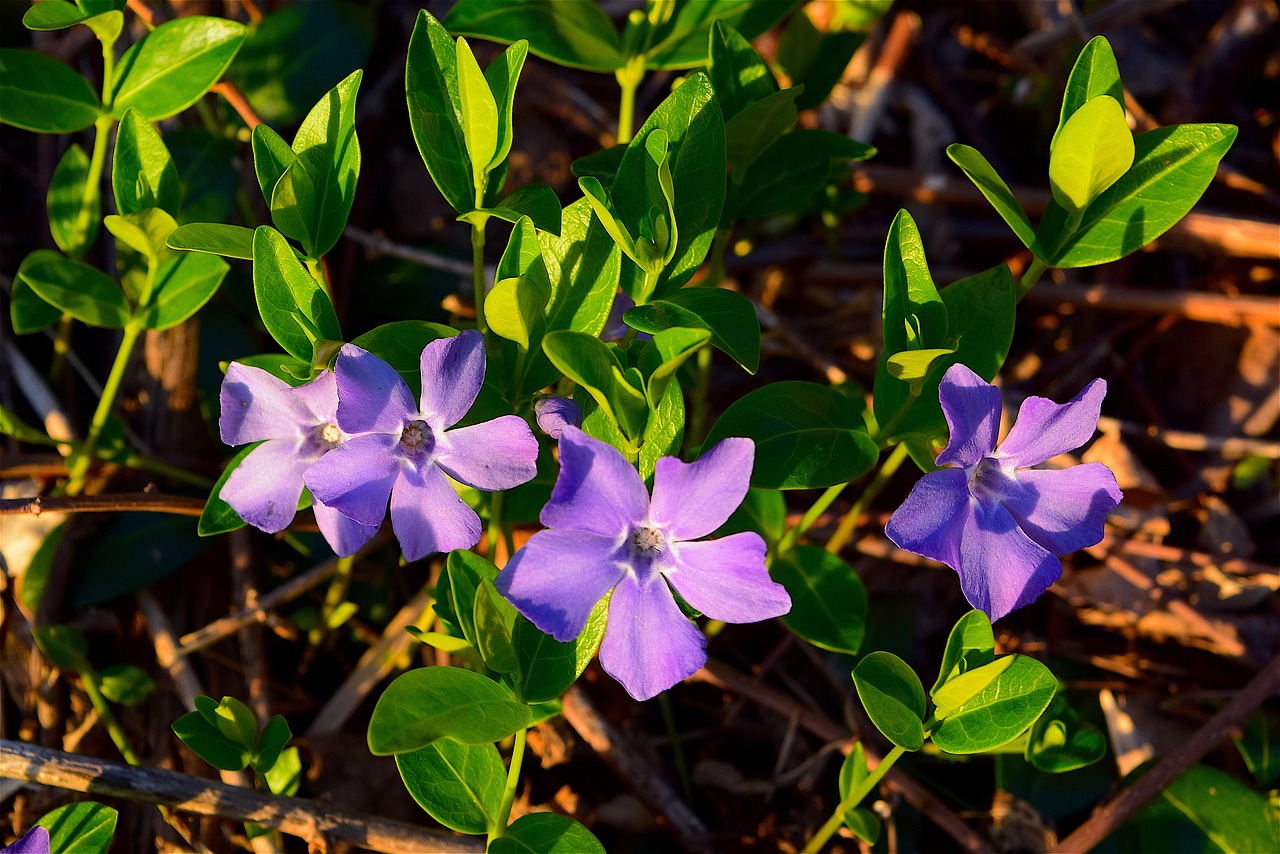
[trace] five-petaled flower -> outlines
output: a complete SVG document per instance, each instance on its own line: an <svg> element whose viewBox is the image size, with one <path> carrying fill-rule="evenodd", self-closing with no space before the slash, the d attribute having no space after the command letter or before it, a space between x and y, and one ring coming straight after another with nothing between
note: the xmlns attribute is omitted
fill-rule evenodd
<svg viewBox="0 0 1280 854"><path fill-rule="evenodd" d="M310 467L303 478L316 499L363 525L380 525L390 496L391 524L407 560L416 560L432 553L472 547L480 540L481 526L477 514L461 500L448 478L480 490L508 490L535 477L538 446L529 425L515 414L464 427L454 427L469 411L483 384L486 365L483 336L472 330L427 344L420 357L421 397L415 402L406 383L388 363L355 345L343 345L335 366L338 400L337 425L351 437Z"/></svg>
<svg viewBox="0 0 1280 854"><path fill-rule="evenodd" d="M1097 378L1065 405L1035 396L1026 398L1006 439L996 448L1001 415L1001 392L960 363L949 368L940 383L939 398L950 429L950 442L936 461L945 468L925 475L890 519L885 533L901 548L941 562L958 571L966 599L994 620L1035 600L1062 574L1059 556L1101 541L1106 517L1123 497L1112 471L1098 462L1057 470L1029 468L1087 443L1096 429L1107 384Z"/></svg>
<svg viewBox="0 0 1280 854"><path fill-rule="evenodd" d="M754 442L743 438L726 438L690 465L670 456L657 461L651 499L639 475L619 451L571 426L564 426L559 439L561 469L551 497L539 516L548 529L536 533L497 577L497 588L537 627L562 642L578 637L595 605L610 592L608 620L599 655L602 667L637 700L650 699L695 672L706 662L705 637L679 608L672 587L688 604L712 619L743 624L783 615L792 605L785 588L770 579L765 563L766 546L760 535L745 531L715 540L701 540L721 526L746 496L754 457Z"/></svg>
<svg viewBox="0 0 1280 854"><path fill-rule="evenodd" d="M337 425L338 389L333 373L325 371L311 381L296 388L261 369L232 362L221 385L219 427L222 440L232 446L260 442L230 474L219 495L247 523L273 534L283 530L294 518L307 468L347 438ZM313 506L319 528L337 554L345 556L354 553L377 532L378 523L364 524L351 519L319 500Z"/></svg>

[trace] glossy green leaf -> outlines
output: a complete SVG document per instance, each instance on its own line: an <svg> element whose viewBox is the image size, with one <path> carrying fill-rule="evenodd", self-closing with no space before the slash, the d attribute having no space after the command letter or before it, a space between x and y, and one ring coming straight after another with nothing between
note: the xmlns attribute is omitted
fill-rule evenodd
<svg viewBox="0 0 1280 854"><path fill-rule="evenodd" d="M68 527L66 522L62 522L50 529L44 536L32 555L24 573L19 577L15 598L25 611L35 614L40 608L61 543Z"/></svg>
<svg viewBox="0 0 1280 854"><path fill-rule="evenodd" d="M830 31L822 32L815 27L806 13L800 12L791 16L777 44L776 63L786 74L794 87L804 86L804 93L796 100L796 106L801 110L816 108L824 102L843 75L855 52L866 39L865 32L841 31L834 20L828 23Z"/></svg>
<svg viewBox="0 0 1280 854"><path fill-rule="evenodd" d="M543 323L542 313L547 297L531 280L523 278L501 279L493 287L485 299L484 310L486 320L493 333L519 345L521 349L527 351L539 341Z"/></svg>
<svg viewBox="0 0 1280 854"><path fill-rule="evenodd" d="M513 43L484 70L484 79L496 103L496 128L497 138L494 154L487 166L487 170L492 170L507 159L513 142L512 112L516 87L528 50L528 42L522 39Z"/></svg>
<svg viewBox="0 0 1280 854"><path fill-rule="evenodd" d="M710 75L724 119L727 123L744 109L776 92L777 86L771 73L759 55L745 38L732 27L716 20L711 29L709 50L710 56Z"/></svg>
<svg viewBox="0 0 1280 854"><path fill-rule="evenodd" d="M279 758L270 768L262 774L269 790L274 794L291 797L297 794L302 778L302 767L298 748L290 747L281 751Z"/></svg>
<svg viewBox="0 0 1280 854"><path fill-rule="evenodd" d="M99 673L99 690L111 702L129 707L136 706L145 701L156 689L156 683L140 668L133 665L120 664L107 667Z"/></svg>
<svg viewBox="0 0 1280 854"><path fill-rule="evenodd" d="M707 447L729 436L744 436L756 442L755 466L752 475L752 486L776 489L796 489L819 488L853 480L871 469L879 455L878 449L866 432L860 409L856 403L835 390L818 384L798 381L785 381L770 384L747 394L729 406L713 427L705 443Z"/></svg>
<svg viewBox="0 0 1280 854"><path fill-rule="evenodd" d="M467 641L476 648L479 644L478 633L474 618L476 598L479 590L485 582L492 582L499 570L492 562L473 552L459 549L451 552L448 556L445 569L438 584L436 611L439 616L460 628Z"/></svg>
<svg viewBox="0 0 1280 854"><path fill-rule="evenodd" d="M241 700L225 695L220 702L214 703L211 698L196 699L197 711L209 722L214 724L225 737L239 744L255 749L258 739L258 730L255 717L252 712Z"/></svg>
<svg viewBox="0 0 1280 854"><path fill-rule="evenodd" d="M653 475L658 459L665 456L679 456L684 435L685 417L684 397L679 383L667 383L663 392L645 425L641 444L636 463L642 479L648 481Z"/></svg>
<svg viewBox="0 0 1280 854"><path fill-rule="evenodd" d="M1082 720L1060 692L1031 728L1025 752L1026 759L1039 770L1051 773L1062 773L1085 767L1101 759L1107 752L1106 738L1096 727Z"/></svg>
<svg viewBox="0 0 1280 854"><path fill-rule="evenodd" d="M947 311L934 283L927 262L919 230L908 211L900 210L890 227L886 242L884 258L884 295L883 318L885 357L904 350L938 345L947 341L948 331ZM918 339L913 347L905 328L909 325L918 329Z"/></svg>
<svg viewBox="0 0 1280 854"><path fill-rule="evenodd" d="M474 672L451 667L427 667L410 671L400 676L389 685L377 702L370 721L368 734L369 748L374 755L391 755L417 750L440 738L449 738L464 744L490 743L506 737L528 724L531 714L527 706L517 701L508 689Z"/></svg>
<svg viewBox="0 0 1280 854"><path fill-rule="evenodd" d="M247 767L251 759L251 750L241 742L229 738L216 724L212 723L199 711L192 711L178 718L171 727L176 736L202 759L214 767L222 770L237 771Z"/></svg>
<svg viewBox="0 0 1280 854"><path fill-rule="evenodd" d="M10 301L10 318L15 334L28 334L42 330L57 322L63 315L61 310L47 302L36 293L26 281L20 278L14 278Z"/></svg>
<svg viewBox="0 0 1280 854"><path fill-rule="evenodd" d="M1025 211L1008 186L982 154L972 147L957 142L946 147L947 155L971 180L1023 244L1037 254L1042 252L1037 241L1035 231Z"/></svg>
<svg viewBox="0 0 1280 854"><path fill-rule="evenodd" d="M439 823L459 833L481 835L492 829L499 815L505 782L506 770L497 748L489 743L465 745L443 737L420 749L395 755L397 768L408 792L421 807Z"/></svg>
<svg viewBox="0 0 1280 854"><path fill-rule="evenodd" d="M68 148L59 161L51 178L46 203L50 232L59 248L69 256L79 257L96 238L101 220L101 193L97 183L89 184L89 157L77 143Z"/></svg>
<svg viewBox="0 0 1280 854"><path fill-rule="evenodd" d="M124 17L121 11L113 10L88 17L82 22L97 36L100 41L108 43L114 43L123 31L124 23Z"/></svg>
<svg viewBox="0 0 1280 854"><path fill-rule="evenodd" d="M73 3L62 0L38 0L23 14L22 23L26 28L36 31L54 31L64 29L86 20L90 16Z"/></svg>
<svg viewBox="0 0 1280 854"><path fill-rule="evenodd" d="M763 99L745 107L725 123L726 149L727 159L733 170L744 170L791 128L795 121L798 112L795 102L803 90L797 87L772 93Z"/></svg>
<svg viewBox="0 0 1280 854"><path fill-rule="evenodd" d="M745 176L735 187L725 206L726 220L772 216L792 209L802 200L807 199L825 187L834 160L865 160L874 155L876 150L872 147L839 134L817 129L801 129L785 134L759 155L746 171Z"/></svg>
<svg viewBox="0 0 1280 854"><path fill-rule="evenodd" d="M922 724L926 706L924 691L917 676L905 662L891 653L878 651L869 654L859 662L853 672L853 678L859 697L868 716L880 732L892 743L909 751L917 751L922 747L925 735Z"/></svg>
<svg viewBox="0 0 1280 854"><path fill-rule="evenodd" d="M271 195L273 215L278 201L285 206L290 198L296 200L305 235L302 241L311 257L321 257L332 249L344 229L353 202L361 164L361 152L355 124L355 105L363 71L357 70L322 97L308 115L295 137L292 149L297 157L296 163L281 176ZM307 187L293 185L302 179L300 170L305 170Z"/></svg>
<svg viewBox="0 0 1280 854"><path fill-rule="evenodd" d="M127 5L127 0L76 0L76 4L89 15L94 15L103 14L108 11L123 11Z"/></svg>
<svg viewBox="0 0 1280 854"><path fill-rule="evenodd" d="M815 546L802 545L791 549L775 561L771 568L771 576L786 588L792 599L792 610L782 617L784 624L802 639L820 648L852 655L857 653L865 635L867 600L865 589L856 572L841 558Z"/></svg>
<svg viewBox="0 0 1280 854"><path fill-rule="evenodd" d="M936 707L935 712L936 717L944 719L963 707L1004 674L1017 660L1015 656L1002 656L990 662L953 676L931 692L932 699Z"/></svg>
<svg viewBox="0 0 1280 854"><path fill-rule="evenodd" d="M158 207L172 215L177 216L182 191L177 170L172 158L159 133L134 110L126 110L117 131L112 171L112 186L118 212L122 214L134 213L150 207Z"/></svg>
<svg viewBox="0 0 1280 854"><path fill-rule="evenodd" d="M645 378L646 393L651 407L656 408L679 367L699 349L711 340L710 330L675 327L657 332L641 351L638 367Z"/></svg>
<svg viewBox="0 0 1280 854"><path fill-rule="evenodd" d="M608 193L599 180L590 175L579 179L578 183L598 222L613 241L617 248L643 269L660 267L661 263L648 252L642 254L631 229L623 222L622 217L613 204Z"/></svg>
<svg viewBox="0 0 1280 854"><path fill-rule="evenodd" d="M1092 99L1076 111L1063 126L1050 157L1049 176L1052 194L1057 203L1067 210L1081 211L1113 184L1127 171L1134 161L1134 142L1121 105L1109 95L1101 95Z"/></svg>
<svg viewBox="0 0 1280 854"><path fill-rule="evenodd" d="M330 300L320 285L303 266L281 234L265 225L255 230L253 274L255 296L261 317L268 331L287 353L310 363L313 357L314 343L317 339L342 340L341 332Z"/></svg>
<svg viewBox="0 0 1280 854"><path fill-rule="evenodd" d="M171 20L158 26L129 48L117 63L112 105L113 114L120 118L131 106L150 122L174 115L190 106L216 83L231 62L245 37L244 27L237 22L225 19L192 15Z"/></svg>
<svg viewBox="0 0 1280 854"><path fill-rule="evenodd" d="M793 7L793 3L753 0L688 0L675 4L672 14L666 22L655 28L645 60L646 67L653 69L677 69L704 65L707 61L707 49L711 25L717 20L736 29L747 41L756 38L782 19Z"/></svg>
<svg viewBox="0 0 1280 854"><path fill-rule="evenodd" d="M605 186L611 185L615 178L622 159L628 146L625 142L605 148L576 159L571 164L571 171L575 178L594 177Z"/></svg>
<svg viewBox="0 0 1280 854"><path fill-rule="evenodd" d="M104 226L115 237L118 244L126 246L142 255L154 267L170 260L175 254L167 247L167 238L178 227L173 217L160 208L152 207L122 215L109 215L104 218Z"/></svg>
<svg viewBox="0 0 1280 854"><path fill-rule="evenodd" d="M265 123L254 127L251 137L255 174L264 199L269 203L273 199L275 188L282 177L297 159L297 155L285 140Z"/></svg>
<svg viewBox="0 0 1280 854"><path fill-rule="evenodd" d="M106 854L112 841L117 823L118 812L109 806L91 801L84 801L59 807L41 817L37 824L50 831L50 854Z"/></svg>
<svg viewBox="0 0 1280 854"><path fill-rule="evenodd" d="M602 640L606 625L608 596L593 608L581 633L574 641L560 642L542 632L522 616L517 617L513 633L513 640L520 663L521 692L524 701L531 704L548 702L563 695L582 673L596 653Z"/></svg>
<svg viewBox="0 0 1280 854"><path fill-rule="evenodd" d="M638 437L642 431L648 412L648 405L643 392L627 381L614 350L593 336L573 331L556 331L544 336L543 348L550 361L566 376L583 387L622 429L629 437Z"/></svg>
<svg viewBox="0 0 1280 854"><path fill-rule="evenodd" d="M129 307L119 286L99 270L81 262L71 260L51 250L36 250L26 257L18 269L17 278L22 280L45 302L87 324L109 328L122 328L129 319Z"/></svg>
<svg viewBox="0 0 1280 854"><path fill-rule="evenodd" d="M621 68L624 62L618 35L609 19L595 0L471 0L453 5L445 22L449 32L480 37L504 43L512 43L525 38L529 43L529 50L539 57L570 67L602 72L611 72Z"/></svg>
<svg viewBox="0 0 1280 854"><path fill-rule="evenodd" d="M605 848L587 828L570 817L554 813L541 812L524 815L510 825L502 836L493 839L488 845L488 854L605 854Z"/></svg>
<svg viewBox="0 0 1280 854"><path fill-rule="evenodd" d="M938 363L956 352L955 348L935 348L933 349L910 350L892 354L886 361L886 368L890 376L907 383L918 392L923 385L925 379Z"/></svg>
<svg viewBox="0 0 1280 854"><path fill-rule="evenodd" d="M945 683L935 694L940 713L946 716L932 734L932 740L944 752L959 754L981 753L1001 746L1020 736L1047 708L1057 690L1057 681L1047 667L1035 660L1021 655L1014 655L996 660ZM988 675L998 669L998 675L970 696L964 696ZM958 701L958 706L951 708L952 700Z"/></svg>
<svg viewBox="0 0 1280 854"><path fill-rule="evenodd" d="M253 763L255 770L262 774L268 772L276 763L282 754L285 746L292 737L292 732L285 718L278 714L271 717L257 737L256 744L256 753Z"/></svg>
<svg viewBox="0 0 1280 854"><path fill-rule="evenodd" d="M98 99L86 80L63 62L34 50L3 48L0 52L0 122L35 132L64 134L79 131L93 124L99 115Z"/></svg>
<svg viewBox="0 0 1280 854"><path fill-rule="evenodd" d="M839 775L839 792L842 803L867 778L868 772L865 750L861 742L856 742L842 764ZM844 813L844 823L856 836L869 844L874 844L879 836L881 821L871 810L855 806Z"/></svg>
<svg viewBox="0 0 1280 854"><path fill-rule="evenodd" d="M49 624L32 626L32 636L40 650L58 670L81 673L92 673L93 669L88 657L87 643L81 631L74 626Z"/></svg>
<svg viewBox="0 0 1280 854"><path fill-rule="evenodd" d="M510 674L518 671L519 663L512 639L512 634L517 613L514 607L497 592L491 580L485 579L476 589L473 608L473 619L476 635L476 646L486 666L497 673Z"/></svg>
<svg viewBox="0 0 1280 854"><path fill-rule="evenodd" d="M196 313L216 292L229 269L227 263L214 255L189 253L170 260L157 273L151 301L143 316L143 325L150 329L163 330L178 325Z"/></svg>
<svg viewBox="0 0 1280 854"><path fill-rule="evenodd" d="M1125 256L1152 242L1178 221L1195 205L1215 174L1219 162L1234 142L1239 129L1231 125L1187 124L1145 132L1134 137L1135 159L1129 170L1087 208L1077 229L1050 261L1052 266L1070 268L1103 264ZM1048 244L1044 230L1049 217L1047 212L1039 237L1043 246Z"/></svg>
<svg viewBox="0 0 1280 854"><path fill-rule="evenodd" d="M1280 716L1262 708L1250 716L1243 726L1241 734L1233 740L1251 774L1261 787L1273 787L1280 778Z"/></svg>
<svg viewBox="0 0 1280 854"><path fill-rule="evenodd" d="M518 188L500 200L492 207L481 208L459 215L458 220L472 222L480 218L494 217L513 223L519 222L520 218L527 216L537 228L558 235L561 230L561 209L558 198L552 188L545 184L532 184Z"/></svg>
<svg viewBox="0 0 1280 854"><path fill-rule="evenodd" d="M253 258L254 230L240 226L212 223L191 223L186 225L182 225L169 236L166 244L172 249L207 253L215 255L249 260Z"/></svg>
<svg viewBox="0 0 1280 854"><path fill-rule="evenodd" d="M962 616L952 628L945 647L938 677L930 693L934 693L948 681L969 671L990 663L994 660L994 637L990 621L984 612L974 609Z"/></svg>
<svg viewBox="0 0 1280 854"><path fill-rule="evenodd" d="M286 169L275 186L270 202L271 221L282 234L302 244L303 254L315 258L317 213L319 204L317 188L305 164L298 158Z"/></svg>
<svg viewBox="0 0 1280 854"><path fill-rule="evenodd" d="M434 182L446 200L459 214L475 209L475 193L463 131L455 42L437 20L423 9L419 14L411 37L406 65L406 90L411 128L417 147Z"/></svg>
<svg viewBox="0 0 1280 854"><path fill-rule="evenodd" d="M1095 36L1085 46L1077 58L1068 79L1064 93L1058 124L1051 141L1050 151L1054 149L1064 126L1077 110L1099 95L1108 95L1123 105L1125 100L1122 82L1114 53L1107 39L1103 36Z"/></svg>
<svg viewBox="0 0 1280 854"><path fill-rule="evenodd" d="M563 209L560 237L545 231L537 233L552 293L547 310L547 326L549 330L572 330L597 337L604 328L618 288L621 254L613 245L609 236L594 218L588 200L580 199Z"/></svg>

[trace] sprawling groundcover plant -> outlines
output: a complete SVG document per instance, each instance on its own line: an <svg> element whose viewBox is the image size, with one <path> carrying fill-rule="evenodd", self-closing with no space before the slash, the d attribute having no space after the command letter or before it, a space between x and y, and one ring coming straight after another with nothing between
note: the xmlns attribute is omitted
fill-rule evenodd
<svg viewBox="0 0 1280 854"><path fill-rule="evenodd" d="M1018 302L1048 269L1107 264L1148 244L1191 210L1236 134L1231 125L1189 125L1130 133L1118 68L1105 38L1087 44L1069 77L1049 154L1050 202L1036 226L993 167L973 148L953 144L947 154L992 203L1031 257L1019 277L1004 263L938 289L912 216L899 212L884 246L883 350L871 393L806 381L766 382L711 418L711 351L754 375L762 353L755 305L722 283L726 251L743 222L816 215L829 224L850 208L846 165L875 151L840 134L797 125L798 111L820 105L857 41L818 35L806 18L788 25L779 57L847 51L834 62L790 67L787 89L749 42L792 11L790 2L650 2L619 29L589 2L459 0L444 23L421 11L408 48L404 80L409 123L428 174L471 235L474 323L393 322L353 335L338 324L324 258L342 237L359 179L358 70L322 95L290 143L246 109L252 167L270 222L231 222L197 197L157 126L206 97L246 40L239 22L191 16L160 23L115 59L127 12L122 0L49 0L24 16L33 30L87 25L107 60L98 92L75 70L38 51L0 49L0 121L43 134L95 130L92 154L69 146L49 187L50 229L59 250L37 249L22 262L13 286L12 326L26 334L57 324L63 344L74 320L121 331L120 347L83 440L72 445L64 494L89 491L92 463L103 458L208 486L128 448L110 412L137 340L191 318L214 295L232 263L250 262L257 317L282 352L227 354L218 430L226 445L244 446L212 487L198 530L208 537L247 525L284 535L306 503L338 556L340 603L356 552L373 538L388 512L406 562L443 554L438 581L427 586L432 624L410 630L452 663L408 670L386 686L368 723L369 750L394 758L410 794L444 827L486 837L489 852L603 850L589 830L566 816L534 813L511 822L528 728L561 712L560 700L595 658L638 701L674 688L707 662L707 646L746 630L721 625L777 618L802 641L857 662L851 679L868 717L894 748L872 769L860 744L841 769L839 804L804 849L817 852L841 825L874 844L881 819L859 805L902 754L932 746L951 755L1021 750L1033 766L1055 773L1095 762L1106 745L1072 709L1046 665L1025 655L996 656L991 621L1038 598L1062 570L1058 556L1097 542L1120 493L1110 472L1096 463L1056 471L1035 467L1093 436L1106 386L1097 379L1065 405L1030 396L1007 439L997 446L1001 394L991 384L1009 352ZM913 668L889 652L865 650L867 593L842 553L862 512L908 458L925 473L886 528L895 543L953 567L974 610L958 618L928 694ZM614 74L621 92L617 145L574 162L582 195L566 204L547 186L506 187L516 89L528 51L557 64ZM296 792L303 768L283 717L260 725L240 700L200 697L173 732L217 768L252 771L275 794ZM36 642L63 670L78 672L122 753L134 761L77 629L37 625ZM676 86L637 128L634 95L649 70L680 71ZM83 261L103 224L116 244L110 276ZM510 232L492 283L483 262L490 224ZM817 519L838 506L844 515L825 549L805 541ZM114 131L113 215L102 217L99 191ZM463 35L509 44L483 71ZM788 527L785 490L823 490ZM23 580L24 606L36 613L47 559ZM55 441L6 413L0 429L25 441ZM9 850L28 850L48 838L35 830ZM835 503L866 476L855 502Z"/></svg>

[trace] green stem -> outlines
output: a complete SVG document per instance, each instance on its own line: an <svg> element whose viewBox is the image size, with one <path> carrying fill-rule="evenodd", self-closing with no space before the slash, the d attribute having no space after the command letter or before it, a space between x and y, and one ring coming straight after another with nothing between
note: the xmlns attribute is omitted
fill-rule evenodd
<svg viewBox="0 0 1280 854"><path fill-rule="evenodd" d="M895 746L892 751L881 760L873 771L838 805L829 818L802 850L801 854L817 854L840 827L847 812L858 805L876 786L893 765L906 751L901 747Z"/></svg>
<svg viewBox="0 0 1280 854"><path fill-rule="evenodd" d="M899 444L881 466L875 477L842 519L825 547L829 553L838 554L851 539L856 528L857 520L882 490L908 456L906 444Z"/></svg>
<svg viewBox="0 0 1280 854"><path fill-rule="evenodd" d="M673 708L668 694L664 692L658 696L658 700L669 742L672 748L673 762L681 787L682 794L687 804L692 805L694 798L693 786L682 743L676 725Z"/></svg>
<svg viewBox="0 0 1280 854"><path fill-rule="evenodd" d="M709 414L709 400L712 359L712 348L709 343L703 345L696 354L695 382L692 394L689 428L686 439L691 443L700 444L706 439Z"/></svg>
<svg viewBox="0 0 1280 854"><path fill-rule="evenodd" d="M791 550L797 543L800 537L807 531L838 497L850 483L844 482L829 487L814 503L802 517L796 526L786 532L775 548L775 554L780 556Z"/></svg>
<svg viewBox="0 0 1280 854"><path fill-rule="evenodd" d="M473 221L471 231L473 282L473 290L477 329L487 337L488 329L484 314L484 305L486 294L486 286L484 265L485 225L482 221L479 225Z"/></svg>
<svg viewBox="0 0 1280 854"><path fill-rule="evenodd" d="M527 728L521 728L515 732L514 743L503 794L500 809L493 828L488 835L488 842L505 835L507 830L510 817L510 813L515 797L525 750L527 734Z"/></svg>
<svg viewBox="0 0 1280 854"><path fill-rule="evenodd" d="M130 453L124 458L123 465L129 468L152 473L199 488L207 490L214 486L215 481L209 478L189 472L183 468L176 466L135 453Z"/></svg>
<svg viewBox="0 0 1280 854"><path fill-rule="evenodd" d="M498 543L502 535L502 513L504 492L498 491L491 494L489 512L489 518L487 531L488 547L488 557L491 562L496 562Z"/></svg>
<svg viewBox="0 0 1280 854"><path fill-rule="evenodd" d="M81 672L82 685L88 698L98 714L111 739L126 762L132 766L141 766L140 761L119 724L106 699L99 690L97 673Z"/></svg>
<svg viewBox="0 0 1280 854"><path fill-rule="evenodd" d="M71 496L78 495L83 490L86 475L95 456L99 437L108 419L116 396L119 390L134 346L143 329L140 322L131 319L125 326L122 339L83 444L69 465L69 478L64 494Z"/></svg>
<svg viewBox="0 0 1280 854"><path fill-rule="evenodd" d="M616 70L615 75L621 90L619 109L617 144L624 144L631 141L633 134L636 93L644 75L644 56L633 56L623 68Z"/></svg>
<svg viewBox="0 0 1280 854"><path fill-rule="evenodd" d="M337 562L335 572L327 588L322 607L320 624L310 633L309 640L312 646L319 646L328 632L333 614L346 598L349 592L355 556L340 557Z"/></svg>
<svg viewBox="0 0 1280 854"><path fill-rule="evenodd" d="M1031 264L1019 280L1016 295L1019 300L1029 292L1039 279L1044 272L1049 269L1049 264L1041 260L1038 256L1034 256Z"/></svg>

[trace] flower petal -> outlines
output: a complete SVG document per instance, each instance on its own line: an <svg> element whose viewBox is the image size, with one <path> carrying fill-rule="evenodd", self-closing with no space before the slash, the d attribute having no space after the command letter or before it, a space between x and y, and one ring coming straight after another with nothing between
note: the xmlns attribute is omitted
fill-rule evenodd
<svg viewBox="0 0 1280 854"><path fill-rule="evenodd" d="M49 854L51 847L51 839L49 831L44 826L36 825L20 838L2 849L3 854Z"/></svg>
<svg viewBox="0 0 1280 854"><path fill-rule="evenodd" d="M588 532L611 538L620 537L646 517L649 503L648 495L638 473L615 448L572 427L566 427L562 432L559 447L561 469L554 486L551 498L541 511L540 520L548 527Z"/></svg>
<svg viewBox="0 0 1280 854"><path fill-rule="evenodd" d="M327 423L336 423L336 415L338 403L337 381L334 372L325 370L308 382L289 391L299 407L304 407L311 415L310 424L315 425Z"/></svg>
<svg viewBox="0 0 1280 854"><path fill-rule="evenodd" d="M986 613L992 621L1034 601L1061 575L1061 562L1020 530L1011 514L1000 504L985 505L975 502L965 525L961 543L959 572L963 591L970 604Z"/></svg>
<svg viewBox="0 0 1280 854"><path fill-rule="evenodd" d="M1111 470L1101 463L1090 463L1059 470L1026 469L1014 472L1012 489L1002 500L1021 528L1033 541L1054 554L1063 555L1096 544L1103 539L1106 516L1121 501L1122 493Z"/></svg>
<svg viewBox="0 0 1280 854"><path fill-rule="evenodd" d="M744 438L726 438L688 465L674 457L662 457L656 462L652 498L649 510L649 520L677 540L691 540L709 535L723 524L741 503L748 491L755 452L754 441Z"/></svg>
<svg viewBox="0 0 1280 854"><path fill-rule="evenodd" d="M671 566L663 572L675 590L692 606L710 618L732 623L749 623L781 616L791 610L791 600L785 588L771 579L765 565L767 548L762 538L754 532L743 532L715 540L695 542L679 542L671 544L667 559Z"/></svg>
<svg viewBox="0 0 1280 854"><path fill-rule="evenodd" d="M427 344L420 357L421 383L420 410L435 429L444 429L458 423L466 414L477 398L484 379L486 364L483 336L477 331L467 330L454 337L439 339Z"/></svg>
<svg viewBox="0 0 1280 854"><path fill-rule="evenodd" d="M1079 448L1093 436L1100 416L1101 404L1108 387L1103 379L1095 379L1070 401L1062 405L1038 396L1028 397L1021 405L1017 419L995 456L1010 461L1017 469L1034 466L1060 454Z"/></svg>
<svg viewBox="0 0 1280 854"><path fill-rule="evenodd" d="M539 629L562 642L574 639L580 634L593 608L625 575L625 567L619 560L619 549L616 540L578 531L544 530L533 535L525 546L516 553L497 577L495 584L499 592Z"/></svg>
<svg viewBox="0 0 1280 854"><path fill-rule="evenodd" d="M972 511L966 473L961 468L940 470L926 474L916 483L908 497L892 515L885 529L887 537L900 548L940 562L958 570L960 563L960 544L964 527Z"/></svg>
<svg viewBox="0 0 1280 854"><path fill-rule="evenodd" d="M407 561L414 561L433 553L472 548L479 540L482 528L478 515L462 501L442 471L433 464L420 469L405 468L396 481L391 494L391 517L393 529Z"/></svg>
<svg viewBox="0 0 1280 854"><path fill-rule="evenodd" d="M387 502L400 467L395 451L398 441L396 436L383 433L370 433L351 438L316 461L306 473L304 481L316 499L363 525L379 526L386 514Z"/></svg>
<svg viewBox="0 0 1280 854"><path fill-rule="evenodd" d="M380 526L376 525L364 525L344 515L331 507L317 501L313 503L313 511L321 532L335 553L341 557L347 557L355 553L369 541L378 531Z"/></svg>
<svg viewBox="0 0 1280 854"><path fill-rule="evenodd" d="M538 399L534 404L535 419L539 428L553 439L558 440L562 431L565 426L581 427L582 415L580 407L571 399L557 395L550 395Z"/></svg>
<svg viewBox="0 0 1280 854"><path fill-rule="evenodd" d="M233 362L229 365L220 390L220 405L219 430L222 441L230 447L265 440L291 438L304 433L302 422L307 421L307 411L294 396L288 384L264 370Z"/></svg>
<svg viewBox="0 0 1280 854"><path fill-rule="evenodd" d="M352 344L347 344L342 347L335 366L339 402L337 410L338 425L348 434L357 434L369 432L393 433L398 437L403 425L416 412L411 394L403 379L390 365L378 357Z"/></svg>
<svg viewBox="0 0 1280 854"><path fill-rule="evenodd" d="M610 601L607 627L599 653L600 664L635 700L647 700L668 689L697 671L706 661L706 640L696 626L681 612L661 575L653 572L643 584L630 572L616 586Z"/></svg>
<svg viewBox="0 0 1280 854"><path fill-rule="evenodd" d="M537 472L538 443L527 423L519 416L509 415L474 425L445 431L438 442L436 462L454 479L474 488L491 491L509 489L532 480Z"/></svg>
<svg viewBox="0 0 1280 854"><path fill-rule="evenodd" d="M965 365L957 362L946 371L939 385L939 400L950 431L950 442L937 458L938 466L950 465L971 466L994 451L998 437L1001 417L1001 395L999 389L985 381Z"/></svg>
<svg viewBox="0 0 1280 854"><path fill-rule="evenodd" d="M300 441L295 439L277 439L264 442L249 453L231 473L218 496L233 508L246 523L269 533L277 533L287 527L294 517L303 485L303 477L312 461L300 455Z"/></svg>

